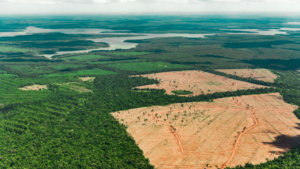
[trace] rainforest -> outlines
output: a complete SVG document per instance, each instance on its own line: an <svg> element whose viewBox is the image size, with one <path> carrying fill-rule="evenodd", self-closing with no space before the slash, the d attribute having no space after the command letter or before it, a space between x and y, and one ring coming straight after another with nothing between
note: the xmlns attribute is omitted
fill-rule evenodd
<svg viewBox="0 0 300 169"><path fill-rule="evenodd" d="M300 25L287 23L300 22L298 17L274 16L188 15L135 15L29 16L0 16L0 168L141 168L145 169L164 168L234 168L238 169L299 168L300 146Z"/></svg>

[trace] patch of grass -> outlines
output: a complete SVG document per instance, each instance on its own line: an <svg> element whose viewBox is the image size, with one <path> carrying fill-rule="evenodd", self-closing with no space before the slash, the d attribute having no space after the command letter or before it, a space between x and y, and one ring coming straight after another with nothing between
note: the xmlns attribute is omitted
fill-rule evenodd
<svg viewBox="0 0 300 169"><path fill-rule="evenodd" d="M211 116L209 114L207 117L200 121L200 123L204 121Z"/></svg>
<svg viewBox="0 0 300 169"><path fill-rule="evenodd" d="M79 61L84 61L88 60L97 59L109 58L110 57L99 55L81 55L77 56L73 56L64 58L61 59L66 60L74 60L72 59Z"/></svg>
<svg viewBox="0 0 300 169"><path fill-rule="evenodd" d="M135 71L146 71L161 70L165 69L182 68L191 68L191 66L181 65L177 64L173 64L162 62L135 62L133 63L118 63L109 65L107 66L111 67L124 70Z"/></svg>
<svg viewBox="0 0 300 169"><path fill-rule="evenodd" d="M210 81L206 84L211 85L219 86L223 84L222 83L213 81Z"/></svg>
<svg viewBox="0 0 300 169"><path fill-rule="evenodd" d="M261 72L266 73L264 70L260 69Z"/></svg>
<svg viewBox="0 0 300 169"><path fill-rule="evenodd" d="M120 52L116 53L111 53L115 55L129 56L133 56L142 55L148 54L151 52Z"/></svg>
<svg viewBox="0 0 300 169"><path fill-rule="evenodd" d="M179 95L184 95L193 94L193 92L184 90L175 90L177 91L172 91L172 93Z"/></svg>
<svg viewBox="0 0 300 169"><path fill-rule="evenodd" d="M74 73L70 73L58 74L59 73L55 74L48 74L44 76L48 77L61 76L76 76L89 75L93 75L108 74L118 74L114 72L113 72L100 69L94 68L96 69L86 70L80 70L75 73L74 71Z"/></svg>

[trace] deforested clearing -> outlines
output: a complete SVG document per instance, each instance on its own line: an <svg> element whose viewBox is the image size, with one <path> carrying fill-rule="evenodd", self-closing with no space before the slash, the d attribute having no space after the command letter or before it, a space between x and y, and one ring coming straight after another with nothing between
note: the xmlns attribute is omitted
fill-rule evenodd
<svg viewBox="0 0 300 169"><path fill-rule="evenodd" d="M159 82L159 84L155 84L136 87L138 89L164 89L168 95L174 95L173 91L183 90L187 91L191 91L193 94L185 96L195 96L203 94L209 94L217 92L221 92L241 90L249 89L262 88L267 86L258 85L250 83L227 78L225 77L209 73L197 70L198 71L181 71L167 72L150 74L142 75L140 76L152 79L157 79Z"/></svg>
<svg viewBox="0 0 300 169"><path fill-rule="evenodd" d="M164 169L179 168L218 168L233 167L237 165L243 165L247 163L257 164L271 160L289 151L291 147L300 143L299 138L300 133L299 126L300 121L292 112L299 107L285 103L279 93L252 95L217 99L212 102L200 102L180 103L163 106L156 106L132 109L118 112L113 112L112 115L121 123L128 126L127 130L132 136L145 155L156 168Z"/></svg>
<svg viewBox="0 0 300 169"><path fill-rule="evenodd" d="M245 78L252 78L254 79L263 81L268 82L274 83L274 80L277 79L277 75L274 74L270 71L266 69L218 69L217 71L223 72L229 74L234 75Z"/></svg>
<svg viewBox="0 0 300 169"><path fill-rule="evenodd" d="M39 89L43 90L41 89L47 89L47 85L33 85L31 86L26 86L22 88L18 88L21 90L41 90Z"/></svg>
<svg viewBox="0 0 300 169"><path fill-rule="evenodd" d="M92 81L96 78L94 77L82 77L78 78L81 79L83 81Z"/></svg>

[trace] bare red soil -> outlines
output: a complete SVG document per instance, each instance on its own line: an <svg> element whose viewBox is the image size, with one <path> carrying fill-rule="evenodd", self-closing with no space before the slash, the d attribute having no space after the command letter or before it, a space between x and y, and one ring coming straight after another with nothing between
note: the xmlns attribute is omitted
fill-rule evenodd
<svg viewBox="0 0 300 169"><path fill-rule="evenodd" d="M274 83L274 80L277 79L277 75L273 74L273 73L266 69L218 69L217 71L223 72L225 73L234 75L245 78L252 78L254 79L263 81L268 82Z"/></svg>
<svg viewBox="0 0 300 169"><path fill-rule="evenodd" d="M127 130L132 136L143 151L146 158L149 158L151 163L157 168L207 168L207 166L214 168L218 167L223 168L227 166L232 167L238 165L243 165L248 162L255 164L266 162L266 158L271 160L289 150L293 146L300 143L299 137L300 133L299 127L300 121L292 112L299 107L284 102L281 95L277 93L267 94L255 95L217 99L212 102L194 102L181 104L181 103L164 106L157 106L134 109L112 113L112 115L122 123L128 126Z"/></svg>
<svg viewBox="0 0 300 169"><path fill-rule="evenodd" d="M36 90L43 89L47 89L47 85L33 85L31 86L26 86L22 88L18 88L21 90Z"/></svg>
<svg viewBox="0 0 300 169"><path fill-rule="evenodd" d="M172 91L181 90L187 90L193 92L192 96L197 96L197 95L214 93L217 92L221 92L241 90L247 89L262 88L267 86L258 85L240 81L226 78L224 77L201 71L178 71L174 72L167 72L151 74L143 75L142 76L152 79L156 79L160 81L158 85L156 84L137 87L139 89L164 89L167 94L173 95ZM186 96L190 96L192 95L184 95Z"/></svg>

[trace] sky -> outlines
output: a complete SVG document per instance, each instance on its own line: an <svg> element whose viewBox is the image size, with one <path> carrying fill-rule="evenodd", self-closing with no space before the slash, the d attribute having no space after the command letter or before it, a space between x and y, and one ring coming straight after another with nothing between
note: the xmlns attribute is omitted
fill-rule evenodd
<svg viewBox="0 0 300 169"><path fill-rule="evenodd" d="M101 14L135 13L191 13L224 12L243 12L248 13L258 12L287 13L300 12L300 0L0 0L0 14L92 14L97 13Z"/></svg>

